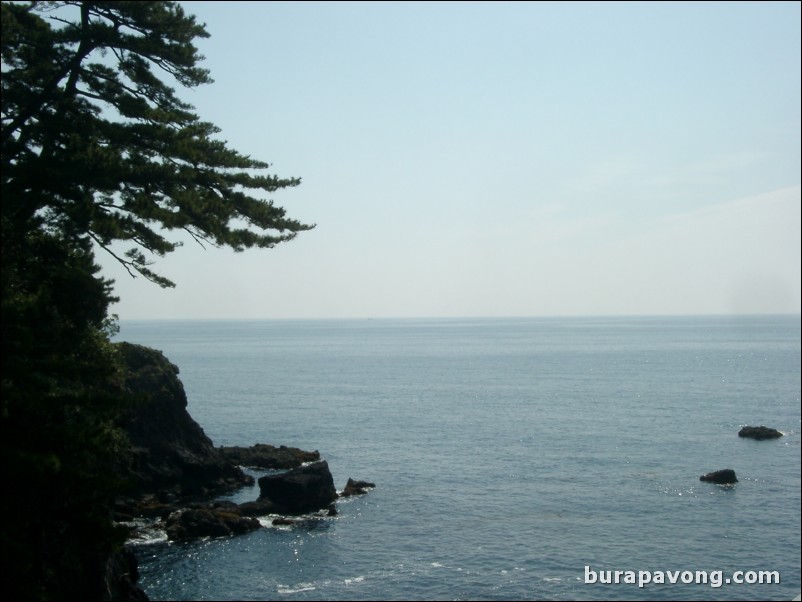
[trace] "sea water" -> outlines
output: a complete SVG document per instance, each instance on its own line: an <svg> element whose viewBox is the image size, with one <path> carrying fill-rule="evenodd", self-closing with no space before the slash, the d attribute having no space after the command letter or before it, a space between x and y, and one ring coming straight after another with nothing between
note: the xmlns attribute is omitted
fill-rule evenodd
<svg viewBox="0 0 802 602"><path fill-rule="evenodd" d="M339 514L227 538L178 543L156 542L136 544L143 588L152 599L279 600L790 600L800 592L800 316L733 317L247 321L124 321L118 338L159 348L178 367L189 399L189 411L217 445L275 444L321 451L340 489L349 477L376 482L368 495L338 501ZM660 572L694 578L692 583L643 583L600 583L613 570L652 577ZM786 434L779 440L755 441L737 437L742 425L768 425ZM733 467L740 481L732 487L699 482L700 474ZM726 584L738 571L756 580L759 571L777 572L781 583ZM259 496L257 487L244 489L232 498L240 503Z"/></svg>

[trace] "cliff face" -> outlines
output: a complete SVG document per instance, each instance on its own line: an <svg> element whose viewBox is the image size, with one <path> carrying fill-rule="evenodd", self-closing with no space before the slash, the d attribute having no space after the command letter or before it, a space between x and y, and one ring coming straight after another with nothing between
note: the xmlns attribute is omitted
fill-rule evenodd
<svg viewBox="0 0 802 602"><path fill-rule="evenodd" d="M124 387L134 395L136 401L123 417L122 426L131 443L130 490L132 494L148 493L173 494L181 497L212 494L233 489L253 480L225 458L187 411L187 398L182 384L178 377L179 370L160 351L128 343L119 343L118 347L126 369Z"/></svg>
<svg viewBox="0 0 802 602"><path fill-rule="evenodd" d="M247 532L261 527L261 522L252 517L276 513L298 515L328 509L328 515L337 514L333 504L338 497L328 465L317 451L310 452L291 447L256 444L249 447L216 447L187 412L187 398L176 367L160 351L128 343L118 343L122 388L117 390L130 402L120 421L129 443L127 464L119 470L127 476L127 487L117 499L114 510L118 521L141 515L165 517L165 528L170 539L225 536ZM228 501L209 501L209 497L253 483L253 479L241 471L239 464L266 469L289 469L281 474L266 475L259 480L261 494L257 501L238 505ZM114 559L110 582L121 595L129 595L125 580L113 581L121 572L122 577L133 573L124 570L124 559ZM344 496L364 493L374 484L349 479Z"/></svg>

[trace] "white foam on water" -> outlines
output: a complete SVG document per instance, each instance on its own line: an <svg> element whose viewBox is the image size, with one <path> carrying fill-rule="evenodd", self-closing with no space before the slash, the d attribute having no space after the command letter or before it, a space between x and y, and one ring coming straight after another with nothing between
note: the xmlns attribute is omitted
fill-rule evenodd
<svg viewBox="0 0 802 602"><path fill-rule="evenodd" d="M291 586L278 584L277 589L278 594L293 594L308 591L313 591L317 589L313 584L309 583L301 583Z"/></svg>

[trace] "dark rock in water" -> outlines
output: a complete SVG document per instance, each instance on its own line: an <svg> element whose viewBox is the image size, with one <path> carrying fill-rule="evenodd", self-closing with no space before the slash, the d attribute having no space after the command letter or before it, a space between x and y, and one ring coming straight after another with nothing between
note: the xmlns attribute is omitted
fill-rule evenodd
<svg viewBox="0 0 802 602"><path fill-rule="evenodd" d="M265 499L272 501L280 508L282 514L301 514L318 510L325 508L338 498L330 470L326 461L319 461L279 474L261 477L258 481L260 489L260 500Z"/></svg>
<svg viewBox="0 0 802 602"><path fill-rule="evenodd" d="M279 517L271 521L271 524L275 526L288 526L296 524L296 520L283 517Z"/></svg>
<svg viewBox="0 0 802 602"><path fill-rule="evenodd" d="M124 387L136 396L138 402L123 415L121 425L131 442L129 476L131 494L171 492L180 496L205 495L231 490L243 485L253 483L253 479L223 457L200 427L187 412L187 398L182 384L178 377L178 368L159 351L138 345L120 342L117 346L127 368Z"/></svg>
<svg viewBox="0 0 802 602"><path fill-rule="evenodd" d="M734 469L723 469L706 474L699 477L701 481L711 482L719 484L730 484L738 482Z"/></svg>
<svg viewBox="0 0 802 602"><path fill-rule="evenodd" d="M222 446L218 448L224 458L234 464L261 469L289 469L299 467L303 464L320 460L320 455L318 451L309 452L297 448L282 446L277 447L266 444L256 444L250 447L228 446Z"/></svg>
<svg viewBox="0 0 802 602"><path fill-rule="evenodd" d="M738 434L741 437L750 438L758 440L773 439L778 438L783 436L783 433L775 429L764 426L753 427L751 426L746 426L741 429Z"/></svg>
<svg viewBox="0 0 802 602"><path fill-rule="evenodd" d="M265 516L271 514L277 514L281 512L281 508L269 499L260 499L255 501L247 502L239 504L239 509L242 516Z"/></svg>
<svg viewBox="0 0 802 602"><path fill-rule="evenodd" d="M203 537L218 537L246 533L262 527L257 519L242 516L235 504L228 506L189 508L173 513L167 520L165 529L170 540L179 540Z"/></svg>
<svg viewBox="0 0 802 602"><path fill-rule="evenodd" d="M366 488L375 488L375 484L367 481L354 480L349 478L343 491L341 492L340 497L348 497L354 495L359 495L367 493Z"/></svg>

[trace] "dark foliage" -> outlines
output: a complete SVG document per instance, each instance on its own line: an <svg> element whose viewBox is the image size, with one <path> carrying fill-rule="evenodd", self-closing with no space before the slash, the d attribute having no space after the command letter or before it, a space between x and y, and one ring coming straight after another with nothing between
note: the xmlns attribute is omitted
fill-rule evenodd
<svg viewBox="0 0 802 602"><path fill-rule="evenodd" d="M119 359L110 341L109 304L114 300L112 283L99 275L93 254L100 248L113 254L130 272L167 287L173 283L150 268L153 258L172 252L180 244L174 234L185 231L200 243L241 249L272 246L312 227L286 217L284 210L262 196L300 182L265 174L268 165L237 153L217 138L216 126L201 121L164 80L189 88L211 82L193 42L208 33L175 2L73 2L2 3L2 88L0 261L2 265L2 467L4 480L2 541L4 594L23 599L95 599L110 595L106 570L111 552L119 549L123 538L113 525L109 508L123 481L125 440L115 423L126 402Z"/></svg>
<svg viewBox="0 0 802 602"><path fill-rule="evenodd" d="M262 174L270 165L239 154L214 137L219 129L201 120L158 75L172 77L183 86L192 87L211 82L207 71L196 66L200 58L192 40L208 35L176 2L45 2L26 4L2 3L2 187L4 236L39 229L56 232L70 241L88 238L116 256L130 270L168 287L173 283L148 268L149 256L172 252L179 243L167 237L171 231L186 231L198 241L235 248L270 247L312 227L285 217L285 210L255 195L297 185L301 180ZM116 253L114 242L132 245L125 253Z"/></svg>

